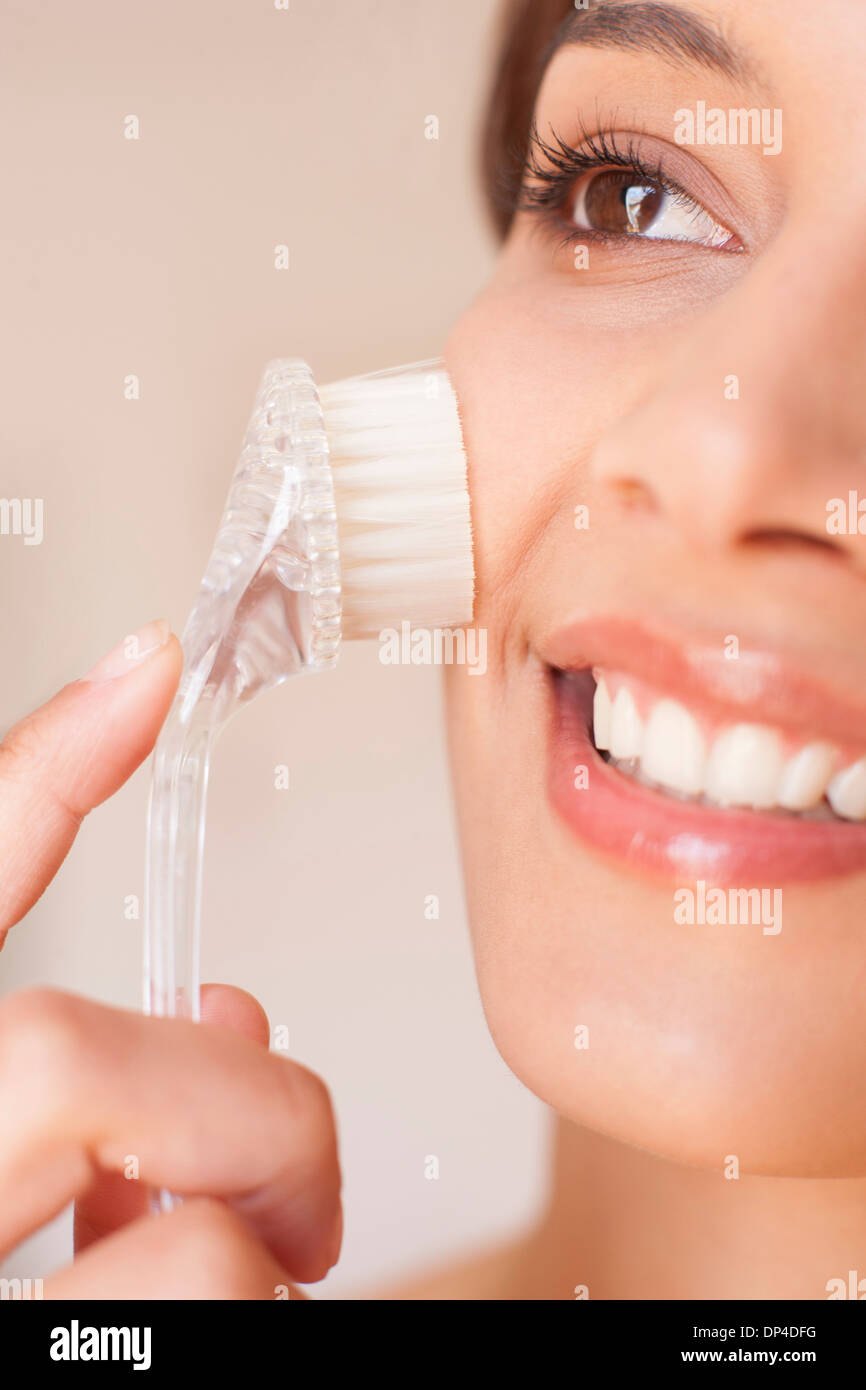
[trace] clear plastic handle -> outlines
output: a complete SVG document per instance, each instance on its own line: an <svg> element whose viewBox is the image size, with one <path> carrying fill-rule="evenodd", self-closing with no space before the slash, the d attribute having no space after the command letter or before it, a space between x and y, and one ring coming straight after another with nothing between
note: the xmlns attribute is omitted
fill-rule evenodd
<svg viewBox="0 0 866 1390"><path fill-rule="evenodd" d="M292 675L335 664L340 637L340 590L335 509L327 444L318 397L310 370L302 361L272 362L264 375L207 568L183 636L184 668L180 686L155 750L149 810L146 901L145 1012L157 1015L199 1017L198 943L206 791L211 747L220 729L240 706Z"/></svg>
<svg viewBox="0 0 866 1390"><path fill-rule="evenodd" d="M236 710L260 693L294 675L335 665L340 641L340 578L333 486L319 398L309 368L299 360L272 362L265 372L205 575L183 636L184 666L180 686L155 748L148 813L144 982L144 1012L155 1016L200 1018L199 948L206 798L211 749L220 730ZM164 1209L176 1203L169 1193L161 1193L157 1204Z"/></svg>

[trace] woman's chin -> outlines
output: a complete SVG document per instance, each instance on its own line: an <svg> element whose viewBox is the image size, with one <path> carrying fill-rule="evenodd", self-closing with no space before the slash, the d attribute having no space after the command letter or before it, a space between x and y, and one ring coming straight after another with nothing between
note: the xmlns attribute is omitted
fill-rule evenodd
<svg viewBox="0 0 866 1390"><path fill-rule="evenodd" d="M506 1064L526 1087L565 1119L669 1161L715 1172L721 1177L756 1175L795 1178L852 1178L866 1176L866 1055L851 1046L854 1022L830 1009L803 1016L781 996L773 1010L759 1008L756 1019L741 1007L748 980L717 982L718 991L692 992L686 978L657 993L655 1003L633 975L628 983L602 968L591 950L570 965L560 952L549 974L520 956L516 927L510 948L480 952L476 967L489 1031ZM672 1014L665 1005L678 991L692 1000ZM491 922L502 944L506 922Z"/></svg>

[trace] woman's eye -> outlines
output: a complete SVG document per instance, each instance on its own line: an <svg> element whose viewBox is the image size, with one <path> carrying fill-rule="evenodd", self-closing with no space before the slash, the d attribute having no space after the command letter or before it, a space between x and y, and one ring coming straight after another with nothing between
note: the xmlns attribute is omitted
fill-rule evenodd
<svg viewBox="0 0 866 1390"><path fill-rule="evenodd" d="M686 242L717 249L735 243L737 238L688 195L670 190L631 171L610 170L583 174L578 182L573 193L572 220L578 228L651 239Z"/></svg>

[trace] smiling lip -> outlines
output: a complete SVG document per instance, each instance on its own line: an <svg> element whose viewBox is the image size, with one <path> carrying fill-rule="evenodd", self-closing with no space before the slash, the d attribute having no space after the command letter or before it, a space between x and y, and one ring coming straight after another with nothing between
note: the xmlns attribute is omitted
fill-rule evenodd
<svg viewBox="0 0 866 1390"><path fill-rule="evenodd" d="M777 886L786 881L809 881L866 869L866 825L813 820L745 810L719 809L675 799L623 776L597 753L591 738L593 681L587 668L597 665L629 671L726 723L748 718L788 730L863 745L866 714L849 695L840 696L805 674L790 669L776 655L746 653L737 661L727 661L721 648L681 646L634 623L618 620L578 624L556 635L541 653L551 670L552 711L548 785L551 803L562 820L582 841L645 872L676 879L703 878L721 884ZM575 789L575 767L588 768L588 787ZM585 672L568 679L563 672Z"/></svg>

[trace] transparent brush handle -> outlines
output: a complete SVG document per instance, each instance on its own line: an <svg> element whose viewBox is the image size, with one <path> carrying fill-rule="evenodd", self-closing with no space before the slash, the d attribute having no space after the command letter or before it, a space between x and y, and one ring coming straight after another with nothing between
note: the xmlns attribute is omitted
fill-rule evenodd
<svg viewBox="0 0 866 1390"><path fill-rule="evenodd" d="M264 374L205 576L183 635L184 667L180 685L154 753L148 817L144 975L144 1012L155 1016L200 1019L201 901L207 787L212 746L224 723L245 703L293 675L334 666L339 650L341 606L335 506L327 443L317 391L310 370L302 361L272 362ZM155 1197L156 1206L167 1210L178 1200L165 1191Z"/></svg>
<svg viewBox="0 0 866 1390"><path fill-rule="evenodd" d="M195 738L162 741L156 752L148 814L147 909L149 930L145 934L145 1012L156 1015L188 1017L197 1021L200 1013L199 932L206 801L212 734L204 727ZM171 932L161 930L162 923L171 923Z"/></svg>

